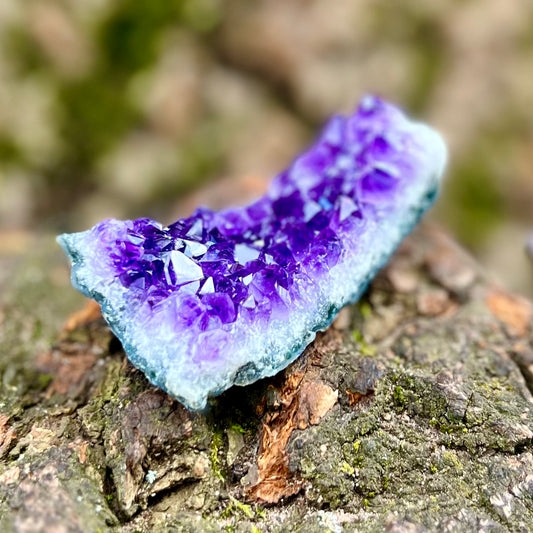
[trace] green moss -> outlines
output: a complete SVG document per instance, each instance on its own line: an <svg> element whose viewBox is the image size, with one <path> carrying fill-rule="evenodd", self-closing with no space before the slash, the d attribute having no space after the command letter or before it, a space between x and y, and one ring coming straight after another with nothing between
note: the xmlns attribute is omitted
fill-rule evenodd
<svg viewBox="0 0 533 533"><path fill-rule="evenodd" d="M447 451L443 452L442 457L443 463L454 468L456 471L461 472L463 471L463 466L462 464L455 453L451 451Z"/></svg>
<svg viewBox="0 0 533 533"><path fill-rule="evenodd" d="M358 343L364 342L363 341L363 337L362 333L358 330L353 330L352 333L352 338Z"/></svg>
<svg viewBox="0 0 533 533"><path fill-rule="evenodd" d="M262 518L264 515L260 512L257 511L251 506L242 502L231 496L230 495L229 503L221 514L220 517L222 518L241 517L249 519L255 519Z"/></svg>
<svg viewBox="0 0 533 533"><path fill-rule="evenodd" d="M41 70L45 70L49 66L47 63L41 47L34 45L36 44L25 27L16 25L5 28L4 41L6 49L9 53L11 59L21 75L26 75Z"/></svg>
<svg viewBox="0 0 533 533"><path fill-rule="evenodd" d="M121 140L126 131L132 127L135 122L139 120L139 115L124 93L126 87L105 81L106 74L96 73L82 80L66 83L61 86L58 91L58 98L61 103L60 116L60 132L68 144L68 149L64 156L72 169L83 170L86 177L99 155L109 150ZM51 175L50 180L70 180L69 174L62 172L55 177Z"/></svg>
<svg viewBox="0 0 533 533"><path fill-rule="evenodd" d="M132 71L136 71L153 62L157 55L159 37L161 33L161 29L179 21L183 2L179 0L123 0L115 3L115 9L99 29L98 41L104 54L103 60L107 70L116 77L128 76Z"/></svg>
<svg viewBox="0 0 533 533"><path fill-rule="evenodd" d="M354 454L353 458L352 459L352 463L355 468L359 468L363 467L365 457L363 452L362 454L360 451L360 441L358 440L353 444Z"/></svg>
<svg viewBox="0 0 533 533"><path fill-rule="evenodd" d="M224 432L218 428L213 434L211 442L211 446L210 457L211 462L212 470L215 476L222 481L224 480L224 476L221 467L219 452L223 444Z"/></svg>
<svg viewBox="0 0 533 533"><path fill-rule="evenodd" d="M359 330L352 330L352 337L358 344L358 348L362 355L367 356L374 356L376 353L376 348L368 344L365 340L362 334Z"/></svg>
<svg viewBox="0 0 533 533"><path fill-rule="evenodd" d="M372 312L372 308L370 304L366 301L364 300L358 303L359 310L363 319L367 319L371 317L373 313Z"/></svg>
<svg viewBox="0 0 533 533"><path fill-rule="evenodd" d="M230 425L228 429L232 431L241 435L245 435L248 433L250 433L250 430L245 429L242 425L235 423L234 423Z"/></svg>
<svg viewBox="0 0 533 533"><path fill-rule="evenodd" d="M13 163L18 163L23 161L24 157L22 152L15 140L8 135L0 131L0 162L2 166Z"/></svg>
<svg viewBox="0 0 533 533"><path fill-rule="evenodd" d="M353 476L355 473L355 469L345 461L343 463L342 462L341 471L347 474L348 475Z"/></svg>
<svg viewBox="0 0 533 533"><path fill-rule="evenodd" d="M396 405L402 409L405 408L407 402L404 390L401 386L398 385L394 387L393 396L394 401Z"/></svg>
<svg viewBox="0 0 533 533"><path fill-rule="evenodd" d="M37 382L36 384L37 388L41 390L45 390L49 385L54 378L54 376L49 374L39 374L37 378Z"/></svg>

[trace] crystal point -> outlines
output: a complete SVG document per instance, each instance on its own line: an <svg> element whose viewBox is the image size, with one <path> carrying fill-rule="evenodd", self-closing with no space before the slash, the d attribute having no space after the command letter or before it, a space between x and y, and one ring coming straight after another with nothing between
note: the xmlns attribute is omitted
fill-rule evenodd
<svg viewBox="0 0 533 533"><path fill-rule="evenodd" d="M234 384L244 385L279 372L298 356L319 331L329 326L337 310L359 298L370 280L434 200L447 155L441 136L426 126L409 120L399 109L375 97L366 96L353 116L331 118L317 142L274 179L266 196L246 207L223 210L217 213L201 207L190 216L165 227L147 218L134 221L105 220L86 232L62 235L57 238L72 262L72 285L101 304L103 315L121 341L130 360L154 382L192 409L203 409L209 397L217 395Z"/></svg>

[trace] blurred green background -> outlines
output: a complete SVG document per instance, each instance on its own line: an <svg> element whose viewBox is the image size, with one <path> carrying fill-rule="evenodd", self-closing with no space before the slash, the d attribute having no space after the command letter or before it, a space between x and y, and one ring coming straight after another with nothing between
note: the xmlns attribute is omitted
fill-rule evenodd
<svg viewBox="0 0 533 533"><path fill-rule="evenodd" d="M432 215L473 251L507 286L533 296L533 273L524 253L524 242L533 223L533 2L526 0L206 0L0 0L0 247L23 250L16 245L37 232L81 231L103 218L152 216L166 222L187 214L200 202L214 208L250 200L262 193L270 178L297 154L331 113L350 111L365 92L374 92L391 99L443 132L450 148L450 163L444 191Z"/></svg>

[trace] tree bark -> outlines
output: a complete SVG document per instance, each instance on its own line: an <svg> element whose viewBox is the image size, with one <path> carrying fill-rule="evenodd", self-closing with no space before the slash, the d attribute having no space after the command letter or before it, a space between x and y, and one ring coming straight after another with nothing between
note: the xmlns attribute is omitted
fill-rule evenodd
<svg viewBox="0 0 533 533"><path fill-rule="evenodd" d="M4 276L0 323L2 389L0 393L0 532L107 532L162 531L314 532L533 531L533 359L530 303L497 287L474 261L438 229L424 226L408 238L359 303L343 310L331 328L323 334L283 373L244 388L235 387L214 400L205 414L192 413L146 381L142 374L129 364L119 344L93 305L71 316L59 334L55 320L74 305L73 294L46 260L60 252L39 251L9 267L10 277Z"/></svg>

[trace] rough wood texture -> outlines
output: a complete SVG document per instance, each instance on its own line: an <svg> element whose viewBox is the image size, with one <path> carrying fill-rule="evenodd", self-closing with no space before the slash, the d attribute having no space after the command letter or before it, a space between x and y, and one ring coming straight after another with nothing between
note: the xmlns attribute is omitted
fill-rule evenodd
<svg viewBox="0 0 533 533"><path fill-rule="evenodd" d="M424 227L408 239L359 304L343 311L335 323L284 373L246 388L233 388L215 401L206 415L193 414L152 386L125 359L122 349L92 306L70 318L51 349L46 349L49 336L54 333L48 314L63 311L59 302L71 292L67 287L46 293L47 279L31 284L12 282L0 309L0 327L2 387L0 394L0 531L5 532L208 532L215 531L264 532L380 531L401 532L446 531L531 531L533 520L533 364L531 304L494 286L471 259L440 231ZM26 264L18 268L17 279L28 281L27 271L36 265Z"/></svg>

